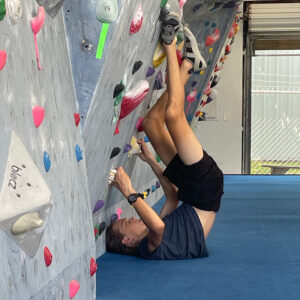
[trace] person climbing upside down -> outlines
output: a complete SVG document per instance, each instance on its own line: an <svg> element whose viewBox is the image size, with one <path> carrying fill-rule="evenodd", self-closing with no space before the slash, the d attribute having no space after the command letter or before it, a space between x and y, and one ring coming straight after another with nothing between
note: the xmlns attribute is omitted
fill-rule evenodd
<svg viewBox="0 0 300 300"><path fill-rule="evenodd" d="M146 115L143 121L143 128L156 152L167 167L164 172L143 140L139 141L141 148L140 158L150 166L158 178L166 196L166 201L159 215L143 200L141 195L136 193L129 177L122 167L118 168L113 184L136 210L141 219L131 218L118 220L107 228L106 237L106 246L108 252L139 256L145 259L165 260L195 258L209 256L205 241L210 232L215 220L215 216L220 207L221 197L223 193L223 174L215 162L204 150L195 136L186 119L184 108L185 93L184 86L188 80L192 71L199 71L207 66L199 51L196 39L188 28L184 26L185 42L185 49L181 67L179 66L176 53L176 35L180 22L179 16L174 13L166 13L162 23L162 40L167 56L167 63L168 83L166 91ZM179 200L184 203L178 208Z"/></svg>

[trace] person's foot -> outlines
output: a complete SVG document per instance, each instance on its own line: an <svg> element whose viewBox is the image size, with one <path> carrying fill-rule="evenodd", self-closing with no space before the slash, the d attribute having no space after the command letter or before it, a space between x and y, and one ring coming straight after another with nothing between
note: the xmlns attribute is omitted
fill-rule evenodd
<svg viewBox="0 0 300 300"><path fill-rule="evenodd" d="M168 44L166 45L171 45L175 38L179 29L180 20L181 20L179 15L178 14L174 12L170 12L165 9L162 9L161 15L162 25L162 31L161 35L163 43Z"/></svg>
<svg viewBox="0 0 300 300"><path fill-rule="evenodd" d="M199 50L197 41L195 37L192 32L187 28L189 27L184 26L185 40L185 46L183 59L185 59L189 61L193 66L193 67L190 71L190 72L194 71L195 72L201 71L207 67L206 63Z"/></svg>

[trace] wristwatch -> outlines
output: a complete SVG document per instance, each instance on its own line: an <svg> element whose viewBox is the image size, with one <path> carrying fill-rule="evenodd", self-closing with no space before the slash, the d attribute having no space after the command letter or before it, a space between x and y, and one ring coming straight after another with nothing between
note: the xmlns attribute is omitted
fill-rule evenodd
<svg viewBox="0 0 300 300"><path fill-rule="evenodd" d="M127 199L130 205L131 205L136 202L139 197L143 199L144 199L144 195L139 193L135 193L130 195L129 196Z"/></svg>

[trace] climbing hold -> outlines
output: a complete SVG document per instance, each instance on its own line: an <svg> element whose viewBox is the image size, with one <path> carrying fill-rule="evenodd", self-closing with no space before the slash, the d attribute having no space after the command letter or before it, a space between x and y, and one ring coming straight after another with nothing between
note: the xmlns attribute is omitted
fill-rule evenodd
<svg viewBox="0 0 300 300"><path fill-rule="evenodd" d="M50 17L53 18L57 15L62 6L64 2L64 0L37 0L37 1L39 5L44 7L46 12L47 12Z"/></svg>
<svg viewBox="0 0 300 300"><path fill-rule="evenodd" d="M197 100L199 100L201 97L201 92L202 91L198 92L197 96Z"/></svg>
<svg viewBox="0 0 300 300"><path fill-rule="evenodd" d="M138 132L143 132L142 121L143 123L143 118L141 117L139 117L136 124L136 128Z"/></svg>
<svg viewBox="0 0 300 300"><path fill-rule="evenodd" d="M198 116L198 121L205 121L206 119L206 113L201 111L200 112Z"/></svg>
<svg viewBox="0 0 300 300"><path fill-rule="evenodd" d="M205 71L206 70L202 70L200 73L200 75L204 75Z"/></svg>
<svg viewBox="0 0 300 300"><path fill-rule="evenodd" d="M188 0L179 0L179 3L180 9L183 9L183 7L187 1Z"/></svg>
<svg viewBox="0 0 300 300"><path fill-rule="evenodd" d="M99 228L99 236L103 233L106 228L106 224L107 223L104 222L100 223Z"/></svg>
<svg viewBox="0 0 300 300"><path fill-rule="evenodd" d="M5 50L0 50L0 71L4 68L6 64L7 54Z"/></svg>
<svg viewBox="0 0 300 300"><path fill-rule="evenodd" d="M156 154L156 160L159 164L161 162L161 158Z"/></svg>
<svg viewBox="0 0 300 300"><path fill-rule="evenodd" d="M90 263L90 276L92 276L96 273L97 269L97 264L94 258L91 258Z"/></svg>
<svg viewBox="0 0 300 300"><path fill-rule="evenodd" d="M207 26L211 23L208 21L207 21L205 22L205 26Z"/></svg>
<svg viewBox="0 0 300 300"><path fill-rule="evenodd" d="M228 35L228 38L233 38L234 35L239 31L239 27L237 23L235 21L232 26Z"/></svg>
<svg viewBox="0 0 300 300"><path fill-rule="evenodd" d="M227 45L225 49L225 55L229 55L231 52L231 46L229 45Z"/></svg>
<svg viewBox="0 0 300 300"><path fill-rule="evenodd" d="M115 134L119 133L119 126L120 120L124 118L128 115L144 100L148 93L149 89L149 82L145 80L143 80L138 82L134 88L126 93L122 99L121 110L117 124L115 132Z"/></svg>
<svg viewBox="0 0 300 300"><path fill-rule="evenodd" d="M140 4L131 23L130 30L130 34L134 34L140 31L141 28L143 23L143 14L142 5Z"/></svg>
<svg viewBox="0 0 300 300"><path fill-rule="evenodd" d="M161 8L165 7L168 1L169 0L162 0L161 3L160 8Z"/></svg>
<svg viewBox="0 0 300 300"><path fill-rule="evenodd" d="M78 162L83 159L82 152L82 151L79 145L76 144L75 148L76 158Z"/></svg>
<svg viewBox="0 0 300 300"><path fill-rule="evenodd" d="M156 188L160 188L160 186L161 186L159 181L157 181L156 184Z"/></svg>
<svg viewBox="0 0 300 300"><path fill-rule="evenodd" d="M151 76L155 73L155 69L150 66L148 69L146 76L146 78Z"/></svg>
<svg viewBox="0 0 300 300"><path fill-rule="evenodd" d="M118 16L118 1L116 0L99 0L97 1L96 12L96 18L102 23L112 23L116 21Z"/></svg>
<svg viewBox="0 0 300 300"><path fill-rule="evenodd" d="M94 232L95 240L96 242L99 236L99 224L94 227Z"/></svg>
<svg viewBox="0 0 300 300"><path fill-rule="evenodd" d="M214 7L210 10L211 12L216 11L222 8L223 6L223 1L220 3L215 3Z"/></svg>
<svg viewBox="0 0 300 300"><path fill-rule="evenodd" d="M209 81L204 92L204 94L208 95L211 91L211 82Z"/></svg>
<svg viewBox="0 0 300 300"><path fill-rule="evenodd" d="M212 89L212 90L208 97L206 101L206 105L207 104L214 100L217 96L217 91L214 89Z"/></svg>
<svg viewBox="0 0 300 300"><path fill-rule="evenodd" d="M123 212L124 211L120 208L117 208L117 211L118 219L121 219L121 215Z"/></svg>
<svg viewBox="0 0 300 300"><path fill-rule="evenodd" d="M211 88L215 87L219 82L220 80L220 76L219 75L215 75L211 84Z"/></svg>
<svg viewBox="0 0 300 300"><path fill-rule="evenodd" d="M121 151L122 150L118 147L116 147L114 148L113 149L111 153L110 158L111 159L118 155Z"/></svg>
<svg viewBox="0 0 300 300"><path fill-rule="evenodd" d="M78 126L80 122L80 114L78 113L74 113L74 115L75 125Z"/></svg>
<svg viewBox="0 0 300 300"><path fill-rule="evenodd" d="M143 192L142 195L143 195L143 199L147 199L147 192Z"/></svg>
<svg viewBox="0 0 300 300"><path fill-rule="evenodd" d="M151 190L149 189L147 189L147 197L149 195Z"/></svg>
<svg viewBox="0 0 300 300"><path fill-rule="evenodd" d="M197 90L195 89L191 91L187 97L186 100L189 104L186 112L187 114L189 110L191 105L196 99L197 94Z"/></svg>
<svg viewBox="0 0 300 300"><path fill-rule="evenodd" d="M113 98L115 98L121 94L125 89L125 86L121 83L117 85L116 84L113 94Z"/></svg>
<svg viewBox="0 0 300 300"><path fill-rule="evenodd" d="M234 45L233 44L235 41L235 37L233 36L231 41L230 44L230 45Z"/></svg>
<svg viewBox="0 0 300 300"><path fill-rule="evenodd" d="M32 110L33 118L34 123L37 129L40 126L43 121L45 113L44 108L39 106L34 106Z"/></svg>
<svg viewBox="0 0 300 300"><path fill-rule="evenodd" d="M143 63L142 61L138 61L136 62L135 63L133 67L132 74L133 75L142 67Z"/></svg>
<svg viewBox="0 0 300 300"><path fill-rule="evenodd" d="M209 49L209 53L212 53L213 52L213 48L212 47Z"/></svg>
<svg viewBox="0 0 300 300"><path fill-rule="evenodd" d="M113 169L112 169L109 174L108 184L109 183L110 184L115 180L115 176L117 172L117 170Z"/></svg>
<svg viewBox="0 0 300 300"><path fill-rule="evenodd" d="M193 81L192 83L192 87L195 87L197 85L197 81Z"/></svg>
<svg viewBox="0 0 300 300"><path fill-rule="evenodd" d="M132 146L128 144L127 143L124 147L124 153L125 153L129 152L132 148Z"/></svg>
<svg viewBox="0 0 300 300"><path fill-rule="evenodd" d="M6 11L5 0L0 0L0 21L3 20L6 14Z"/></svg>
<svg viewBox="0 0 300 300"><path fill-rule="evenodd" d="M134 136L132 136L131 143L130 143L132 148L128 153L128 157L131 158L132 156L132 155L141 153L141 147L137 142L137 138Z"/></svg>
<svg viewBox="0 0 300 300"><path fill-rule="evenodd" d="M215 22L210 26L213 28L215 28L217 25Z"/></svg>
<svg viewBox="0 0 300 300"><path fill-rule="evenodd" d="M156 189L156 185L152 185L152 192L155 192L157 188Z"/></svg>
<svg viewBox="0 0 300 300"><path fill-rule="evenodd" d="M115 223L118 219L118 215L117 214L113 214L111 217L111 224Z"/></svg>
<svg viewBox="0 0 300 300"><path fill-rule="evenodd" d="M43 226L44 222L43 221L39 216L38 213L29 213L24 215L17 220L12 227L11 232L16 235L24 233L32 229L37 228Z"/></svg>
<svg viewBox="0 0 300 300"><path fill-rule="evenodd" d="M80 288L80 284L75 280L72 280L69 285L69 297L72 299L78 292Z"/></svg>
<svg viewBox="0 0 300 300"><path fill-rule="evenodd" d="M38 49L36 36L44 25L45 17L45 11L43 6L40 6L39 8L38 15L35 17L31 19L31 26L34 36L35 47L37 60L38 64L38 69L41 70L41 68L39 58L39 54Z"/></svg>
<svg viewBox="0 0 300 300"><path fill-rule="evenodd" d="M45 150L43 158L44 166L47 173L49 171L51 166L50 156Z"/></svg>
<svg viewBox="0 0 300 300"><path fill-rule="evenodd" d="M45 246L44 249L44 258L46 266L49 267L51 265L52 261L52 254L48 248L48 247Z"/></svg>
<svg viewBox="0 0 300 300"><path fill-rule="evenodd" d="M212 45L218 41L220 37L220 33L219 29L215 29L215 30L212 35L208 36L207 35L206 42L206 46L208 47Z"/></svg>
<svg viewBox="0 0 300 300"><path fill-rule="evenodd" d="M166 54L163 45L159 42L155 50L153 58L153 67L156 68L162 64L166 57Z"/></svg>
<svg viewBox="0 0 300 300"><path fill-rule="evenodd" d="M104 201L102 200L98 200L95 205L93 212L93 214L97 212L99 210L104 206Z"/></svg>
<svg viewBox="0 0 300 300"><path fill-rule="evenodd" d="M145 135L144 140L145 143L150 142L149 138L146 136Z"/></svg>
<svg viewBox="0 0 300 300"><path fill-rule="evenodd" d="M181 66L183 62L183 53L179 50L177 48L176 52L177 56L178 64Z"/></svg>
<svg viewBox="0 0 300 300"><path fill-rule="evenodd" d="M182 43L183 42L184 44L184 40L185 38L183 25L180 22L179 27L179 28L177 32L177 40L176 44L178 45Z"/></svg>
<svg viewBox="0 0 300 300"><path fill-rule="evenodd" d="M223 65L221 64L217 64L214 70L214 72L217 72L222 70L223 69Z"/></svg>
<svg viewBox="0 0 300 300"><path fill-rule="evenodd" d="M154 88L154 90L159 90L163 89L164 85L162 73L161 69L157 74L155 81Z"/></svg>

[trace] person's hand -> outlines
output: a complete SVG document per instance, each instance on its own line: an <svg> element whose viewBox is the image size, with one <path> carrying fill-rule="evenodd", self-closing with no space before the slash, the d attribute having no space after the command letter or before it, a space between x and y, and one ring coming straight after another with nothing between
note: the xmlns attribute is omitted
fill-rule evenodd
<svg viewBox="0 0 300 300"><path fill-rule="evenodd" d="M133 189L131 181L128 175L123 168L124 167L119 167L115 170L117 170L114 181L113 180L112 185L118 189L124 196L126 198L128 198L131 194L135 193L135 190Z"/></svg>
<svg viewBox="0 0 300 300"><path fill-rule="evenodd" d="M141 148L141 153L137 154L142 160L148 162L152 159L154 159L154 156L153 155L147 146L144 140L145 139L140 139L139 141L138 139L138 144L140 144Z"/></svg>

